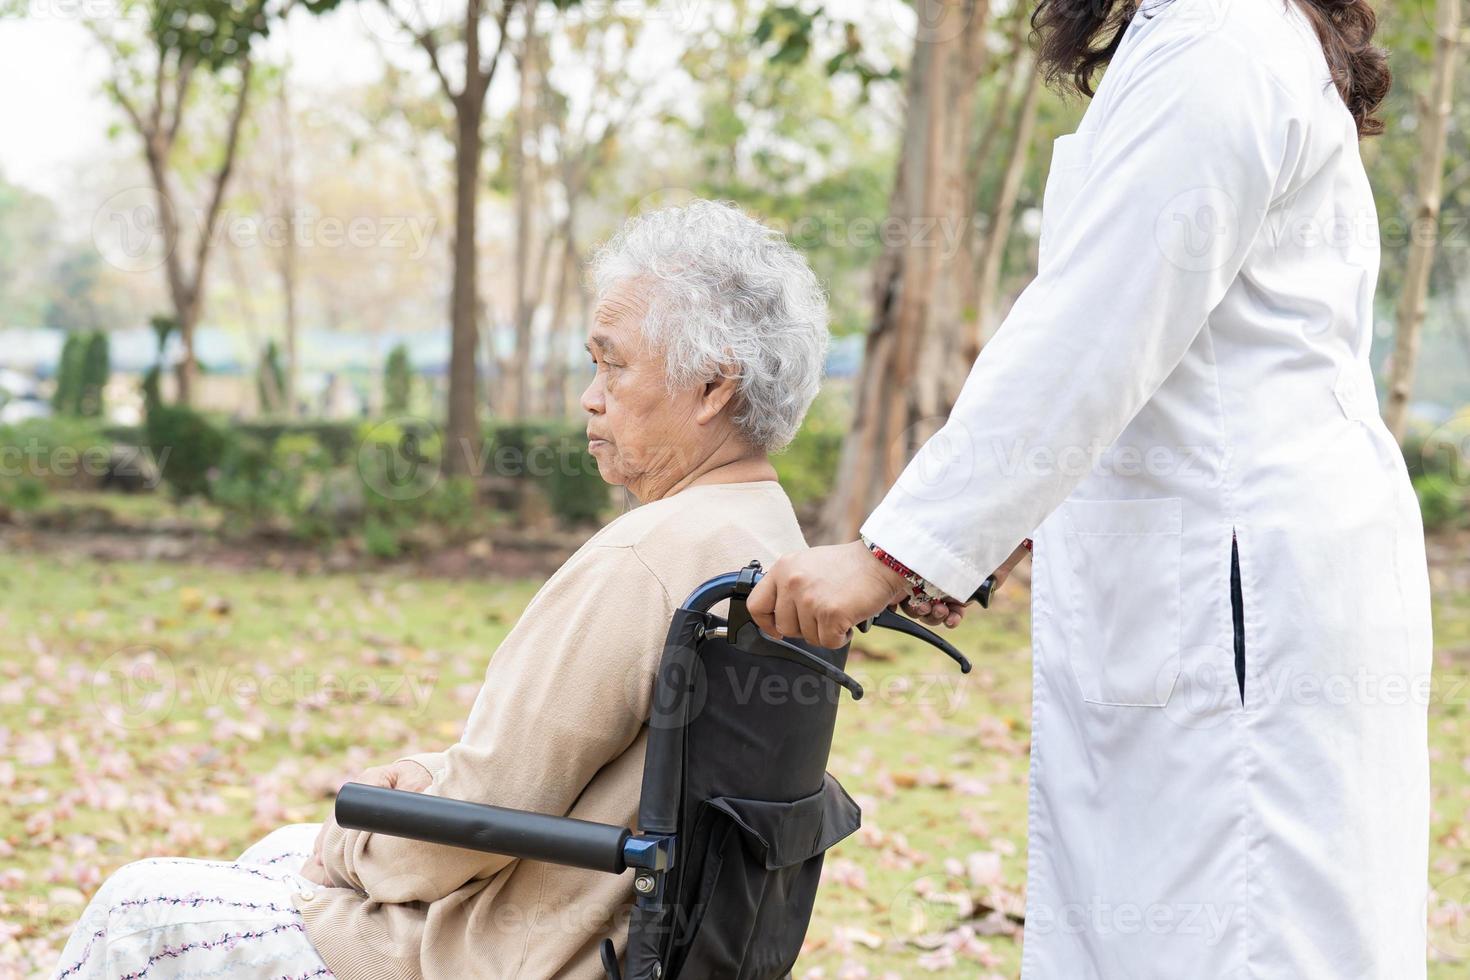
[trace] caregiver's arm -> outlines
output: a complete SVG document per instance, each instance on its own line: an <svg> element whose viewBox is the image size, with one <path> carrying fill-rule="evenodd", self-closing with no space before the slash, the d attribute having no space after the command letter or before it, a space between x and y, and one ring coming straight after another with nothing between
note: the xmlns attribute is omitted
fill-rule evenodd
<svg viewBox="0 0 1470 980"><path fill-rule="evenodd" d="M445 751L407 757L427 767L434 778L426 794L564 816L599 769L622 754L634 742L649 712L650 686L675 604L632 547L593 546L597 550L560 575L541 592L494 655L461 740ZM508 864L512 858L342 828L330 820L322 836L323 865L333 883L357 888L378 902L437 901L473 879L488 877Z"/></svg>
<svg viewBox="0 0 1470 980"><path fill-rule="evenodd" d="M1195 33L1143 41L1156 46L1128 77L1107 79L1119 88L1094 137L1086 171L1067 209L1049 217L1047 266L1020 296L998 333L977 360L945 426L924 445L892 490L863 525L863 533L948 595L968 598L1088 473L1095 455L1111 445L1181 360L1236 276L1274 201L1283 193L1301 150L1304 115L1259 60L1216 33L1192 27Z"/></svg>

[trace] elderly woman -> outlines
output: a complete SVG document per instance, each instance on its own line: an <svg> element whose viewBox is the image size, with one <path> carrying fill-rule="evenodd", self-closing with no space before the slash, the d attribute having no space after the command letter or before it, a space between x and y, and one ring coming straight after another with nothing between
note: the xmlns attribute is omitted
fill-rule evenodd
<svg viewBox="0 0 1470 980"><path fill-rule="evenodd" d="M494 656L458 743L365 772L358 781L633 827L638 803L653 677L676 603L709 577L804 546L801 530L767 455L791 440L818 388L828 335L825 296L805 261L780 236L728 205L700 201L632 220L594 260L598 306L586 343L596 373L583 395L589 445L603 478L643 502L593 535L543 586ZM329 820L279 829L231 863L157 858L129 864L107 880L88 906L60 961L59 977L216 976L364 980L459 977L600 978L597 944L610 936L621 953L632 879L345 830Z"/></svg>

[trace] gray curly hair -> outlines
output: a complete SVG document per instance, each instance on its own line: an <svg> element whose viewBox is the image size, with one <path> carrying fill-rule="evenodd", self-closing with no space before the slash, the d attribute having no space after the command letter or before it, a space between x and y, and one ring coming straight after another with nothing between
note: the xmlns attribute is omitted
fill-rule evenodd
<svg viewBox="0 0 1470 980"><path fill-rule="evenodd" d="M591 276L599 299L621 283L636 283L644 289L647 314L641 329L646 342L664 354L669 390L688 388L721 375L739 378L735 423L752 444L766 451L777 451L791 442L820 386L829 338L827 296L803 256L777 231L767 227L728 202L700 201L649 212L629 220L591 260Z"/></svg>

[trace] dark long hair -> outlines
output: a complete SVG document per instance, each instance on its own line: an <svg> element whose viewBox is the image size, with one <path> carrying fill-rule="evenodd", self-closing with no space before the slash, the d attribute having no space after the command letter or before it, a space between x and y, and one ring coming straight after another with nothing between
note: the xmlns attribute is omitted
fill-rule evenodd
<svg viewBox="0 0 1470 980"><path fill-rule="evenodd" d="M1113 57L1138 7L1137 0L1039 0L1030 23L1040 39L1038 62L1049 84L1073 88L1089 98L1094 93L1092 79ZM1374 115L1390 89L1391 75L1385 50L1371 42L1376 28L1376 15L1367 0L1280 0L1298 3L1315 28L1336 86L1356 122L1360 139L1383 132L1383 122Z"/></svg>

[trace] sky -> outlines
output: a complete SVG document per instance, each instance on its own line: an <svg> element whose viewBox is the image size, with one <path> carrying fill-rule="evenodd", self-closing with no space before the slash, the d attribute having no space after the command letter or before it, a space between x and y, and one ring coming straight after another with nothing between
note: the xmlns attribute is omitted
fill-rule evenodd
<svg viewBox="0 0 1470 980"><path fill-rule="evenodd" d="M90 157L110 151L107 130L119 117L102 91L108 64L74 11L105 0L31 0L26 18L0 17L0 168L9 180L56 199L75 182L71 179ZM271 38L272 55L290 51L295 76L306 85L369 82L381 75L381 61L373 38L392 34L384 23L372 18L377 6L350 3L322 18L294 15L288 29ZM383 43L402 45L401 38Z"/></svg>
<svg viewBox="0 0 1470 980"><path fill-rule="evenodd" d="M113 152L106 131L121 117L102 92L109 65L78 15L118 5L123 0L10 0L25 4L25 17L0 16L0 171L11 181L64 203L66 193L77 186L79 172L99 153ZM380 78L385 55L403 68L429 75L423 56L408 37L392 23L381 2L351 0L319 18L297 9L284 29L272 32L264 57L279 64L289 54L294 85L327 88L370 83ZM719 11L698 0L665 0L650 7L632 0L595 0L620 13L626 3L648 20L638 65L640 73L657 76L673 68L679 47L671 37L719 19ZM824 8L833 16L867 23L875 36L912 34L912 12L907 5L890 0L831 0ZM491 94L491 112L514 101L511 87L497 84ZM414 0L431 13L442 12L452 0ZM581 81L570 80L574 94Z"/></svg>

